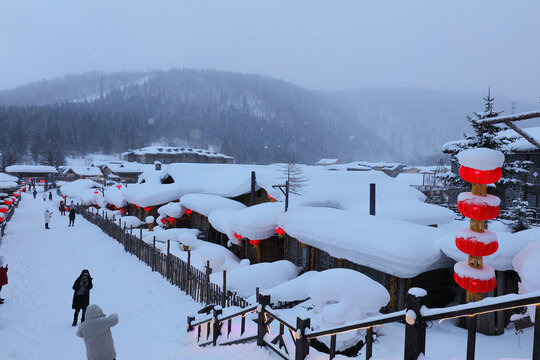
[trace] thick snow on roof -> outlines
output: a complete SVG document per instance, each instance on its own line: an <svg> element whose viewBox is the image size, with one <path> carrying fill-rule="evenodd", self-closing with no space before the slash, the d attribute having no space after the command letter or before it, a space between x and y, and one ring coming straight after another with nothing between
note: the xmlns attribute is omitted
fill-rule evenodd
<svg viewBox="0 0 540 360"><path fill-rule="evenodd" d="M231 229L242 236L252 240L259 240L268 238L274 235L277 224L276 220L276 216L284 210L282 203L276 202L273 203L270 202L248 207L235 213L230 219Z"/></svg>
<svg viewBox="0 0 540 360"><path fill-rule="evenodd" d="M237 292L241 296L246 298L254 294L257 287L262 291L272 288L280 284L295 278L298 274L299 269L292 263L286 260L281 260L270 263L267 262L250 265L239 266L227 272L227 289L233 292ZM211 281L221 286L223 277L222 273L212 273L210 277Z"/></svg>
<svg viewBox="0 0 540 360"><path fill-rule="evenodd" d="M357 172L351 171L326 171L323 167L310 166L303 168L303 175L307 180L305 184L300 190L300 195L290 194L290 207L301 206L329 207L352 211L362 214L369 214L370 183L376 183L376 212L377 216L406 221L426 225L448 223L454 219L455 215L451 210L435 205L424 203L426 197L421 192L378 171ZM257 182L273 197L280 200L285 199L280 191L271 187L276 184L283 184L285 180L284 176L277 167L273 166L257 172Z"/></svg>
<svg viewBox="0 0 540 360"><path fill-rule="evenodd" d="M115 186L110 186L105 188L104 193L104 200L109 204L111 204L119 208L125 207L128 203L123 193L122 188L119 189Z"/></svg>
<svg viewBox="0 0 540 360"><path fill-rule="evenodd" d="M97 167L87 166L68 166L64 168L63 173L65 174L71 170L76 174L82 176L102 176L103 174L101 170Z"/></svg>
<svg viewBox="0 0 540 360"><path fill-rule="evenodd" d="M395 179L401 183L411 186L412 185L416 185L418 186L423 185L424 177L425 176L421 173L401 173L397 175Z"/></svg>
<svg viewBox="0 0 540 360"><path fill-rule="evenodd" d="M328 165L323 168L326 170L349 171L369 171L373 169L369 167L355 162L350 162L352 163L340 164L336 164Z"/></svg>
<svg viewBox="0 0 540 360"><path fill-rule="evenodd" d="M124 153L121 155L127 155L131 153L136 155L157 154L187 154L193 153L205 156L212 157L228 158L232 158L232 157L216 152L210 151L210 150L191 148L182 147L160 146L149 146L146 147L130 151Z"/></svg>
<svg viewBox="0 0 540 360"><path fill-rule="evenodd" d="M0 189L8 189L17 188L18 186L18 184L16 182L12 181L0 181Z"/></svg>
<svg viewBox="0 0 540 360"><path fill-rule="evenodd" d="M519 286L520 293L527 293L540 290L540 239L538 239L521 250L514 258L512 262L514 268L519 274L521 281Z"/></svg>
<svg viewBox="0 0 540 360"><path fill-rule="evenodd" d="M101 187L101 185L91 180L87 179L78 179L78 180L68 183L60 187L60 190L63 195L69 198L74 199L84 205L102 205L104 201L101 191L96 190Z"/></svg>
<svg viewBox="0 0 540 360"><path fill-rule="evenodd" d="M238 243L237 239L234 236L235 231L231 227L230 221L234 217L238 210L229 208L221 209L214 210L209 214L208 219L213 228L222 233L228 236L229 240Z"/></svg>
<svg viewBox="0 0 540 360"><path fill-rule="evenodd" d="M158 212L162 217L166 217L181 218L184 213L182 206L177 202L173 202L166 204L158 208Z"/></svg>
<svg viewBox="0 0 540 360"><path fill-rule="evenodd" d="M286 233L302 242L316 247L327 252L334 257L341 258L397 276L405 278L413 277L423 272L437 268L441 254L437 241L446 231L430 227L388 219L377 216L362 215L348 211L326 208L314 208L300 207L291 209L277 217L277 223Z"/></svg>
<svg viewBox="0 0 540 360"><path fill-rule="evenodd" d="M183 195L180 199L180 204L184 207L192 210L207 217L213 210L222 209L241 210L246 208L246 206L240 202L219 196L215 195L205 194L189 194Z"/></svg>
<svg viewBox="0 0 540 360"><path fill-rule="evenodd" d="M125 188L123 190L124 196L127 201L143 207L165 204L178 199L181 194L180 188L177 183L167 184L162 184L145 183L141 184L130 184Z"/></svg>
<svg viewBox="0 0 540 360"><path fill-rule="evenodd" d="M254 171L257 173L266 169L266 166L256 165L220 164L173 163L168 165L167 170L179 187L182 195L196 193L217 195L230 198L236 197L251 192L251 172Z"/></svg>
<svg viewBox="0 0 540 360"><path fill-rule="evenodd" d="M520 236L518 232L514 234L507 232L492 230L497 236L497 240L499 244L499 248L494 254L484 257L484 263L492 266L495 270L499 270L503 271L512 269L512 260L520 250L529 244L532 240L524 236ZM439 239L440 248L447 256L457 261L463 261L468 259L468 255L460 251L455 244L455 233L448 233Z"/></svg>
<svg viewBox="0 0 540 360"><path fill-rule="evenodd" d="M141 164L129 162L110 162L104 165L109 168L113 173L141 173L143 172L145 167Z"/></svg>
<svg viewBox="0 0 540 360"><path fill-rule="evenodd" d="M271 300L273 303L280 302L289 302L303 300L308 298L309 296L306 291L305 286L306 281L310 278L318 273L317 271L308 271L293 279L286 282L280 284L270 289L261 292L262 294L271 296ZM250 303L254 303L257 301L254 295L246 300Z"/></svg>
<svg viewBox="0 0 540 360"><path fill-rule="evenodd" d="M492 170L502 166L504 162L505 158L504 154L499 151L487 148L476 148L460 151L456 156L460 164L463 166L483 171Z"/></svg>
<svg viewBox="0 0 540 360"><path fill-rule="evenodd" d="M509 144L504 148L514 151L538 151L539 149L534 145L520 135L513 130L509 129L502 132L501 131L501 135L511 137L517 137L516 141ZM540 127L531 127L521 129L528 135L538 142L540 142Z"/></svg>
<svg viewBox="0 0 540 360"><path fill-rule="evenodd" d="M18 181L18 178L15 176L0 172L0 182L14 182Z"/></svg>
<svg viewBox="0 0 540 360"><path fill-rule="evenodd" d="M41 165L12 165L5 168L5 171L9 173L41 173L45 174L52 173L56 173L57 171L56 167Z"/></svg>

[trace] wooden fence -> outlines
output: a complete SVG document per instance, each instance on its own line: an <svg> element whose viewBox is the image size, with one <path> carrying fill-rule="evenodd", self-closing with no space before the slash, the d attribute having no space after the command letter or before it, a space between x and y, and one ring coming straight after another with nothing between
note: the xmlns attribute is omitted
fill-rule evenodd
<svg viewBox="0 0 540 360"><path fill-rule="evenodd" d="M428 323L466 316L468 328L467 349L467 360L474 360L475 354L476 326L476 316L479 314L526 306L536 306L532 358L534 360L540 360L540 292L524 295L510 294L495 298L488 298L478 302L445 308L429 309L422 305L423 299L427 293L421 289L416 288L407 295L407 309L401 311L369 318L358 323L330 329L313 331L310 319L296 318L296 324L292 324L282 319L278 310L270 309L270 296L258 295L257 304L234 313L223 315L223 310L216 307L210 317L195 321L195 317L187 317L188 331L197 330L198 346L214 345L227 345L257 340L257 345L268 347L284 359L304 360L308 355L312 339L330 336L330 343L328 359L332 360L336 355L336 339L339 334L357 330L366 330L364 350L366 360L372 357L373 328L389 323L398 322L405 323L404 360L417 360L420 354L425 354L426 344L426 331ZM245 318L256 313L256 330L246 331ZM234 319L239 319L241 323L240 327L231 325ZM231 336L231 328L237 328L238 335ZM279 325L271 330L270 325L274 320Z"/></svg>
<svg viewBox="0 0 540 360"><path fill-rule="evenodd" d="M121 227L121 219L109 219L91 211L82 206L77 206L77 211L86 219L100 228L108 235L123 245L125 251L135 256L172 283L198 302L206 304L217 304L223 307L234 306L244 307L248 305L246 300L238 295L226 289L227 272L223 270L223 289L209 280L212 270L208 261L204 272L191 265L191 253L188 249L186 262L170 253L170 239L167 244L167 253L161 252L156 246L156 241L154 236L153 244L149 244L142 240L142 228L139 229L139 237L133 235L134 228Z"/></svg>

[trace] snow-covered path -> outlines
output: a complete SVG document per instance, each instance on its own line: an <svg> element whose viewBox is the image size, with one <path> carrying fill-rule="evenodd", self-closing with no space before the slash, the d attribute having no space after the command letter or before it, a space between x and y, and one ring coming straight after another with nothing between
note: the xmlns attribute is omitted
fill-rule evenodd
<svg viewBox="0 0 540 360"><path fill-rule="evenodd" d="M186 333L186 318L201 307L133 256L126 254L118 243L104 234L100 229L78 216L73 227L68 227L67 215L62 217L49 201L43 202L39 196L35 201L29 194L23 194L23 200L7 227L0 250L9 266L9 284L2 289L2 297L6 299L4 304L0 306L0 359L44 360L85 359L85 352L83 340L75 336L77 327L72 327L73 313L71 307L73 282L83 269L89 269L94 281L90 301L101 306L106 314L119 313L119 324L112 329L119 359L226 359L252 358L265 359L275 358L252 344L240 346L200 349L194 345L193 337ZM45 206L50 206L54 212L49 230L44 230L43 213Z"/></svg>

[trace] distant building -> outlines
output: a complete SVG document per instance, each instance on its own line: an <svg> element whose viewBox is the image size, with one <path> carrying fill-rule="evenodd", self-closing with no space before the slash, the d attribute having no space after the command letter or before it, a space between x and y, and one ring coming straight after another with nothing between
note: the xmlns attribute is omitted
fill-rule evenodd
<svg viewBox="0 0 540 360"><path fill-rule="evenodd" d="M99 167L101 171L106 178L110 180L119 181L124 181L130 183L137 183L139 175L143 172L143 168L140 164L118 161L109 161L111 162L102 163Z"/></svg>
<svg viewBox="0 0 540 360"><path fill-rule="evenodd" d="M320 159L319 161L315 163L315 165L320 166L327 166L331 165L342 164L342 162L338 159Z"/></svg>
<svg viewBox="0 0 540 360"><path fill-rule="evenodd" d="M73 181L79 179L86 179L103 180L104 176L100 168L93 166L65 166L61 171L61 177L65 180L69 181Z"/></svg>
<svg viewBox="0 0 540 360"><path fill-rule="evenodd" d="M207 150L191 148L163 146L151 146L135 150L131 150L122 154L122 159L131 162L136 162L144 164L153 164L156 160L164 164L175 163L223 163L228 164L233 163L234 158L220 153Z"/></svg>

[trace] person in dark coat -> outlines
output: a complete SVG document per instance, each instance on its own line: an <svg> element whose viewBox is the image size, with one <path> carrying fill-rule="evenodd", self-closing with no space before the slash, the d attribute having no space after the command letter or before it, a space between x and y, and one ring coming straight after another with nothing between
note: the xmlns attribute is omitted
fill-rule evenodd
<svg viewBox="0 0 540 360"><path fill-rule="evenodd" d="M52 191L51 193L50 191L48 195L49 201L52 201L53 199Z"/></svg>
<svg viewBox="0 0 540 360"><path fill-rule="evenodd" d="M34 186L33 194L33 198L36 199L37 193L36 189L35 188Z"/></svg>
<svg viewBox="0 0 540 360"><path fill-rule="evenodd" d="M72 307L75 311L72 326L76 326L80 310L82 310L81 323L85 321L86 310L89 304L90 291L93 287L92 280L88 270L84 269L79 276L75 281L72 288L74 290L74 294L72 303Z"/></svg>
<svg viewBox="0 0 540 360"><path fill-rule="evenodd" d="M75 216L76 218L76 212L74 208L70 208L69 215L68 214L69 219L69 223L68 226L74 226Z"/></svg>
<svg viewBox="0 0 540 360"><path fill-rule="evenodd" d="M65 216L66 208L65 210L65 205L63 201L61 201L59 207L60 212L61 216Z"/></svg>
<svg viewBox="0 0 540 360"><path fill-rule="evenodd" d="M4 257L2 256L0 256L0 292L3 286L8 284L8 279L7 274L8 268L7 263L4 267ZM4 299L0 298L0 304L4 302Z"/></svg>

